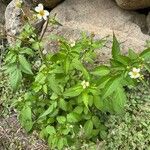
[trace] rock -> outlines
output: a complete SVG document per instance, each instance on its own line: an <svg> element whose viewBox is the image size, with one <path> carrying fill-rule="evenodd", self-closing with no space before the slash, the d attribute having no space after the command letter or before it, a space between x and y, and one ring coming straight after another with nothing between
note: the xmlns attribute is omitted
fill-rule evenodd
<svg viewBox="0 0 150 150"><path fill-rule="evenodd" d="M43 41L45 41L45 50L54 50L54 52L56 48L50 40L46 40L50 35L51 34L56 34L65 36L68 39L77 39L81 37L81 32L84 31L89 34L92 32L96 33L96 37L102 38L110 34L112 38L113 31L115 33L122 45L123 52L126 53L128 49L128 48L132 48L137 52L143 50L145 43L146 40L150 39L150 36L143 34L140 28L135 22L138 22L138 17L140 20L139 14L131 11L130 12L119 8L114 1L108 0L95 0L91 1L87 0L65 0L64 2L55 8L51 11L50 16L57 14L56 17L57 21L63 25L53 28L49 25L48 28L45 34ZM104 48L103 50L99 51L98 52L101 57L101 60L105 59L110 57L111 52L110 48Z"/></svg>
<svg viewBox="0 0 150 150"><path fill-rule="evenodd" d="M61 2L64 0L23 0L25 3L31 7L33 6L34 7L40 3L42 3L45 7L50 9L53 8Z"/></svg>
<svg viewBox="0 0 150 150"><path fill-rule="evenodd" d="M0 23L3 24L4 24L5 18L4 19L5 8L6 10L6 5L4 4L0 1Z"/></svg>
<svg viewBox="0 0 150 150"><path fill-rule="evenodd" d="M150 36L150 11L148 15L147 16L147 20L146 18L147 23L148 33Z"/></svg>
<svg viewBox="0 0 150 150"><path fill-rule="evenodd" d="M116 0L117 3L121 8L129 10L133 10L146 8L150 7L150 0Z"/></svg>
<svg viewBox="0 0 150 150"><path fill-rule="evenodd" d="M1 2L6 5L7 5L12 1L10 0L0 0L0 4Z"/></svg>
<svg viewBox="0 0 150 150"><path fill-rule="evenodd" d="M5 22L6 32L8 36L7 39L8 39L8 43L10 44L14 42L15 40L14 36L18 35L20 32L22 28L25 24L27 20L26 19L25 14L29 19L29 23L35 25L35 26L38 31L41 30L43 23L43 21L41 20L39 21L35 20L34 15L34 14L27 5L23 5L22 9L20 9L20 8L16 6L16 2L19 0L12 0L7 7L5 13Z"/></svg>

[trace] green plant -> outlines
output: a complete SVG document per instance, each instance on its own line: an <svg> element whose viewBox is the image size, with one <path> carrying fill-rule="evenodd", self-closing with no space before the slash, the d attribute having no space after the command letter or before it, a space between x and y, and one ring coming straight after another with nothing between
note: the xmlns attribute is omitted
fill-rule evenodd
<svg viewBox="0 0 150 150"><path fill-rule="evenodd" d="M104 46L106 42L106 39L94 40L93 35L89 36L83 35L81 39L75 42L70 43L65 38L54 36L53 39L57 40L60 46L59 51L54 54L47 54L45 57L41 52L41 44L39 48L39 41L33 39L37 36L32 33L34 32L24 34L24 31L21 36L29 38L28 41L32 42L28 45L31 47L22 47L22 42L17 43L15 47L11 47L6 58L7 70L5 71L10 73L10 82L15 91L22 81L22 73L24 74L23 79L26 79L32 76L31 84L28 85L27 92L14 103L19 112L19 118L22 126L29 132L33 130L40 130L40 135L48 141L49 146L53 149L60 149L71 146L74 143L78 143L78 139L85 139L82 141L91 141L95 142L97 138L102 139L106 139L106 128L104 125L105 116L107 112L112 113L122 113L126 100L126 93L123 87L130 86L135 86L140 80L146 85L143 79L142 72L146 70L150 71L149 64L150 52L149 48L137 55L133 50L130 50L127 56L121 54L120 45L115 36L113 36L112 57L109 65L94 64L94 60L96 56L95 50ZM42 62L42 65L34 77L29 61L33 54L33 44L38 45L35 50L39 50ZM30 74L31 76L25 76ZM82 128L82 134L80 133Z"/></svg>
<svg viewBox="0 0 150 150"><path fill-rule="evenodd" d="M118 116L114 115L110 115L105 123L105 124L108 128L108 133L104 149L109 150L114 150L118 149L127 150L149 150L150 136L150 93L150 89L141 84L140 83L137 87L129 91L128 92L128 99L127 104L125 108L126 111L123 117ZM150 85L150 81L149 77L147 77L147 83L149 87Z"/></svg>
<svg viewBox="0 0 150 150"><path fill-rule="evenodd" d="M31 63L35 60L34 59L38 57L41 53L37 53L37 50L41 51L40 50L40 41L39 41L36 33L34 28L28 24L26 24L23 29L21 33L17 38L16 36L16 40L15 44L14 44L9 47L8 48L8 52L5 58L5 69L7 74L9 74L9 81L14 91L16 91L20 85L23 81L23 79L28 79L29 79L32 81L31 79L34 73L33 73L32 69L34 68L30 67L34 65ZM26 78L25 77L26 75L28 77ZM24 75L24 78L23 77ZM27 81L26 82L27 84Z"/></svg>

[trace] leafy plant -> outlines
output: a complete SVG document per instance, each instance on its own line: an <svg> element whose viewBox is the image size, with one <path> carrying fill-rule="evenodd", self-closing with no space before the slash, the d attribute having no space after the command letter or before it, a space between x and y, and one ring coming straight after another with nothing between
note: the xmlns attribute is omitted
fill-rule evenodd
<svg viewBox="0 0 150 150"><path fill-rule="evenodd" d="M37 36L33 27L28 24L23 28L23 30L19 36L19 37L16 38L16 40L15 44L14 44L9 47L8 48L8 52L5 58L5 69L7 74L9 74L9 80L12 87L14 91L16 91L21 83L23 79L22 75L23 76L28 75L33 76L32 66L30 63L32 58L36 56L36 50L39 49L39 44L40 44L37 38ZM28 77L29 79L29 76Z"/></svg>
<svg viewBox="0 0 150 150"><path fill-rule="evenodd" d="M95 50L103 47L106 43L106 39L96 40L93 39L93 35L89 36L83 34L82 38L73 43L71 43L62 37L53 36L53 39L57 40L60 46L59 51L53 54L47 54L44 58L42 65L37 73L34 77L35 79L31 85L27 90L26 94L19 98L20 99L14 103L20 112L19 118L22 126L29 132L33 130L40 130L40 136L48 141L49 146L53 149L62 149L70 146L78 140L77 136L87 141L91 141L95 142L97 138L102 139L106 139L106 128L104 125L104 121L106 113L122 113L126 102L126 93L124 87L129 86L135 86L140 81L144 82L142 74L142 71L146 70L150 70L149 66L150 50L149 48L145 50L140 54L135 53L133 50L129 50L128 56L121 54L120 45L115 36L113 36L112 57L108 65L95 64L94 60L96 56ZM22 78L22 73L33 75L33 71L29 62L32 53L32 49L21 48L19 44L18 49L12 47L6 59L7 65L7 70L10 74L11 83L13 88L16 90ZM140 73L132 71L133 68L140 68ZM128 73L132 74L132 78ZM12 65L13 63L13 67L9 67ZM80 133L82 128L82 134ZM23 52L27 50L28 52ZM7 61L12 60L14 61Z"/></svg>
<svg viewBox="0 0 150 150"><path fill-rule="evenodd" d="M149 149L150 137L149 126L150 128L150 93L149 88L141 84L140 83L137 87L129 91L128 92L128 102L125 108L126 112L125 111L124 117L122 117L114 115L110 115L105 123L105 124L108 128L108 133L106 141L105 139L105 144L104 149L111 150L121 149L124 150L130 149L135 150L147 150ZM148 76L146 82L148 86L150 85L149 78Z"/></svg>

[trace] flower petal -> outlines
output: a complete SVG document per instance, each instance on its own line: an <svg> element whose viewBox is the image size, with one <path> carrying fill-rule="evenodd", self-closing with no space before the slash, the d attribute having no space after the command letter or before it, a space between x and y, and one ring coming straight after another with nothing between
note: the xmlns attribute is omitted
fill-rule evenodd
<svg viewBox="0 0 150 150"><path fill-rule="evenodd" d="M137 72L137 68L136 70L135 66L132 70L133 72Z"/></svg>
<svg viewBox="0 0 150 150"><path fill-rule="evenodd" d="M37 14L38 19L42 19L43 15L42 17L40 14Z"/></svg>
<svg viewBox="0 0 150 150"><path fill-rule="evenodd" d="M138 74L140 72L140 68L138 68L137 70Z"/></svg>
<svg viewBox="0 0 150 150"><path fill-rule="evenodd" d="M39 9L42 10L44 9L43 4L39 3L41 4L38 4Z"/></svg>
<svg viewBox="0 0 150 150"><path fill-rule="evenodd" d="M47 16L45 14L43 17L44 20L47 20Z"/></svg>
<svg viewBox="0 0 150 150"><path fill-rule="evenodd" d="M44 10L44 15L49 16L49 12L46 10Z"/></svg>
<svg viewBox="0 0 150 150"><path fill-rule="evenodd" d="M35 6L35 11L38 12L40 12L40 10L38 6L36 8Z"/></svg>

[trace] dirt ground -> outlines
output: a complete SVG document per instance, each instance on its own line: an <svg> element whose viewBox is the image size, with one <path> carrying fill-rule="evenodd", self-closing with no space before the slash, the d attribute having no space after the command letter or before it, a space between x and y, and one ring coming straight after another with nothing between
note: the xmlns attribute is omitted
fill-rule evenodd
<svg viewBox="0 0 150 150"><path fill-rule="evenodd" d="M20 126L19 122L17 121L17 117L15 113L14 113L9 116L10 117L4 118L0 117L0 150L48 150L48 148L47 146L42 140L38 139L37 134L35 132L30 135L25 132Z"/></svg>

